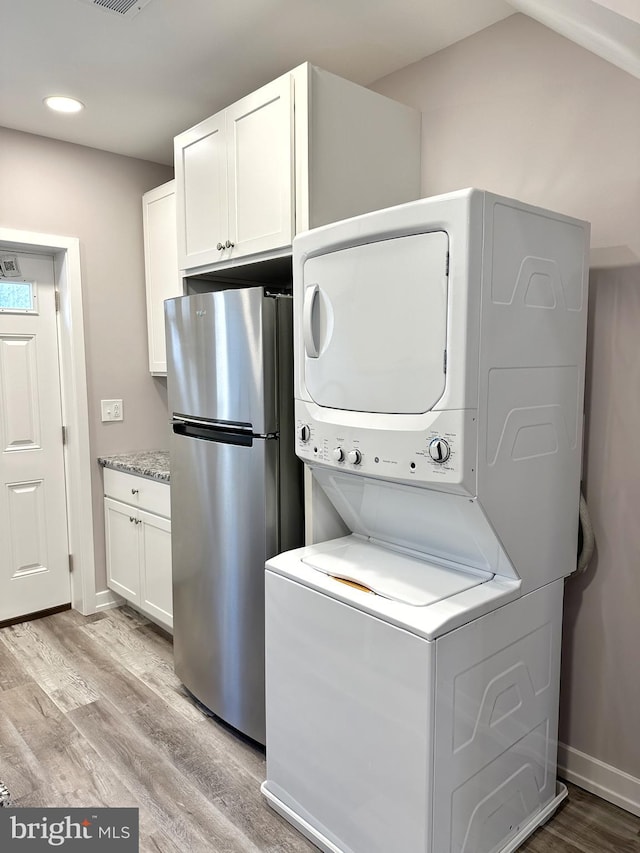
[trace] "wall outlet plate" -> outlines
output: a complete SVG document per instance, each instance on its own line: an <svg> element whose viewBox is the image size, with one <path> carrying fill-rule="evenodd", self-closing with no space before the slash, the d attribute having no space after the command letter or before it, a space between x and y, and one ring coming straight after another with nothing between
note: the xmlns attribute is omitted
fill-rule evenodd
<svg viewBox="0 0 640 853"><path fill-rule="evenodd" d="M113 421L123 421L123 400L101 400L101 416L102 422Z"/></svg>

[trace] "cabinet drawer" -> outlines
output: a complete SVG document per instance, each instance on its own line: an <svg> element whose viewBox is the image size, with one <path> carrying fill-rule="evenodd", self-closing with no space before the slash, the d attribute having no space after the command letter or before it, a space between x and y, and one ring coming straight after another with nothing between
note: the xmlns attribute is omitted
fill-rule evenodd
<svg viewBox="0 0 640 853"><path fill-rule="evenodd" d="M108 468L104 468L104 495L166 518L170 518L170 487L168 483L147 478Z"/></svg>

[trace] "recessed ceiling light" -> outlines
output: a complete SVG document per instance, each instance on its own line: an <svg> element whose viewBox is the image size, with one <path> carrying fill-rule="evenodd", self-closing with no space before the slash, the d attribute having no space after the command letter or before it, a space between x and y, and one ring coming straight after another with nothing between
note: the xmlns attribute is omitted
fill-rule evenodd
<svg viewBox="0 0 640 853"><path fill-rule="evenodd" d="M64 96L50 96L44 99L44 103L53 110L66 113L72 113L81 111L84 107L82 103L76 99Z"/></svg>

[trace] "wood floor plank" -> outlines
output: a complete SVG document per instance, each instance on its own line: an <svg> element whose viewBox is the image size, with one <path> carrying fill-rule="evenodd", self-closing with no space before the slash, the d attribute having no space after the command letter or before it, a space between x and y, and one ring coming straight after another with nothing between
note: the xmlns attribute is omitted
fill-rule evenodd
<svg viewBox="0 0 640 853"><path fill-rule="evenodd" d="M0 694L0 777L11 793L13 804L21 805L24 798L29 797L46 785L49 778L48 770L34 752L29 739L19 732L14 724L4 712L2 700L5 694Z"/></svg>
<svg viewBox="0 0 640 853"><path fill-rule="evenodd" d="M593 797L575 786L571 786L569 799L566 804L546 826L548 833L563 844L571 843L579 853L637 853L640 849L640 819L598 798Z"/></svg>
<svg viewBox="0 0 640 853"><path fill-rule="evenodd" d="M48 642L56 651L58 655L66 660L68 666L81 671L86 682L97 695L108 699L117 708L124 713L131 713L149 702L156 694L140 679L123 667L111 653L99 636L94 636L91 632L81 630L77 627L71 629L53 620L41 620L39 627L43 641Z"/></svg>
<svg viewBox="0 0 640 853"><path fill-rule="evenodd" d="M70 721L37 685L29 684L0 695L0 720L2 769L15 806L23 806L22 797L37 791L50 792L46 806L72 806L76 798L74 792L81 791L87 805L100 806L135 803L130 793L103 763L99 756ZM10 743L12 748L10 753L4 745Z"/></svg>
<svg viewBox="0 0 640 853"><path fill-rule="evenodd" d="M13 795L13 789L10 789L12 792L11 806L19 808L46 808L51 806L51 803L58 803L62 801L62 796L55 786L51 784L47 784L18 797Z"/></svg>
<svg viewBox="0 0 640 853"><path fill-rule="evenodd" d="M85 704L89 704L99 697L87 684L77 670L72 669L50 644L43 640L42 633L38 626L39 619L29 623L22 623L4 628L0 633L0 642L13 653L25 670L41 687L55 704L64 712Z"/></svg>
<svg viewBox="0 0 640 853"><path fill-rule="evenodd" d="M82 615L78 610L69 609L56 614L38 619L37 622L54 623L62 629L70 629L78 627L84 627L94 622L100 621L105 618L109 611L101 611L97 613L86 616Z"/></svg>
<svg viewBox="0 0 640 853"><path fill-rule="evenodd" d="M0 642L0 691L9 690L34 680L24 667L17 656L4 644Z"/></svg>
<svg viewBox="0 0 640 853"><path fill-rule="evenodd" d="M168 641L163 641L163 651L159 652L156 643L149 643L145 636L131 629L131 625L127 617L115 610L109 612L108 618L84 628L93 638L98 638L113 659L144 683L167 703L189 720L196 721L202 720L203 714L188 697L174 672L171 654L167 652Z"/></svg>
<svg viewBox="0 0 640 853"><path fill-rule="evenodd" d="M143 641L146 648L153 648L154 652L172 667L174 663L173 656L173 648L172 637L162 629L152 623L140 625L136 629L136 633L144 638Z"/></svg>
<svg viewBox="0 0 640 853"><path fill-rule="evenodd" d="M184 691L175 675L171 676L175 690L179 693L181 702L188 704L193 712L186 721L184 712L175 710L174 703L167 704L167 693L163 688L164 680L155 677L152 669L141 672L139 676L134 675L113 657L100 638L89 632L68 629L52 622L40 629L47 634L50 643L56 645L59 654L66 657L69 665L82 669L84 678L99 695L107 699L121 712L131 714L141 708L148 706L147 715L154 721L172 719L175 727L188 727L194 743L202 744L208 740L216 743L225 756L226 761L235 761L236 765L250 772L258 785L263 781L265 768L264 751L219 723L214 723L210 715L204 712ZM160 644L164 646L172 665L171 646L166 637L160 636ZM204 730L193 729L194 725L202 726ZM157 651L156 645L152 643L153 648ZM159 637L153 633L149 636Z"/></svg>
<svg viewBox="0 0 640 853"><path fill-rule="evenodd" d="M237 780L229 789L214 798L213 802L219 807L220 811L228 815L236 825L242 827L247 836L257 848L265 853L312 853L318 849L300 833L292 830L291 826L272 809L268 805L257 788L252 795L248 794L246 788Z"/></svg>
<svg viewBox="0 0 640 853"><path fill-rule="evenodd" d="M548 829L558 815L568 804L568 800L565 800L556 814L548 823L538 829L520 848L521 853L556 853L561 850L565 853L582 853L582 851L567 839L561 839L561 847L558 846L560 839Z"/></svg>
<svg viewBox="0 0 640 853"><path fill-rule="evenodd" d="M175 767L186 777L237 826L241 826L247 838L261 851L276 850L285 853L308 853L317 849L301 835L292 831L290 826L267 805L260 791L260 784L264 781L266 765L262 752L231 733L211 718L207 724L188 725L176 714L170 711L163 716L158 716L158 709L149 704L132 714L131 721L141 736L147 740ZM247 762L247 750L253 754L254 761Z"/></svg>
<svg viewBox="0 0 640 853"><path fill-rule="evenodd" d="M223 728L211 719L208 725L187 725L174 711L159 717L157 708L147 705L132 715L131 722L139 734L187 778L237 826L241 827L246 837L260 850L277 850L283 853L308 853L316 848L294 831L266 804L258 788L265 777L265 764L263 756L258 763L247 763L245 750L250 748L255 755L261 753L238 738L221 737Z"/></svg>
<svg viewBox="0 0 640 853"><path fill-rule="evenodd" d="M235 780L241 779L248 790L257 790L264 778L265 763L263 757L254 762L246 762L244 746L239 738L229 739L222 737L221 726L211 719L203 723L188 723L172 709L165 709L165 713L160 714L156 703L149 703L131 715L131 721L141 735L163 756L197 785L206 796L212 797L233 785Z"/></svg>
<svg viewBox="0 0 640 853"><path fill-rule="evenodd" d="M156 832L149 835L140 833L140 853L184 853L184 848L177 846L174 841L161 832Z"/></svg>
<svg viewBox="0 0 640 853"><path fill-rule="evenodd" d="M116 714L106 701L102 700L70 711L69 716L77 727L138 798L141 811L150 814L155 824L187 850L213 850L217 853L240 853L245 850L253 853L258 849L246 837L242 829L236 826L186 777L137 732L128 719Z"/></svg>
<svg viewBox="0 0 640 853"><path fill-rule="evenodd" d="M540 829L520 847L518 853L561 853L583 853L580 848L565 839L560 839L553 834L543 829Z"/></svg>

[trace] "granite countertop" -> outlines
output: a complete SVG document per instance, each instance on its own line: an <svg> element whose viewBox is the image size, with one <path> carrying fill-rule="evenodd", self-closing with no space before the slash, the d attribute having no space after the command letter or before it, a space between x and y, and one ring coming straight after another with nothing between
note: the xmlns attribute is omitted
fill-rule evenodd
<svg viewBox="0 0 640 853"><path fill-rule="evenodd" d="M99 457L98 461L102 466L153 479L166 482L170 482L169 451L138 451L103 457Z"/></svg>

